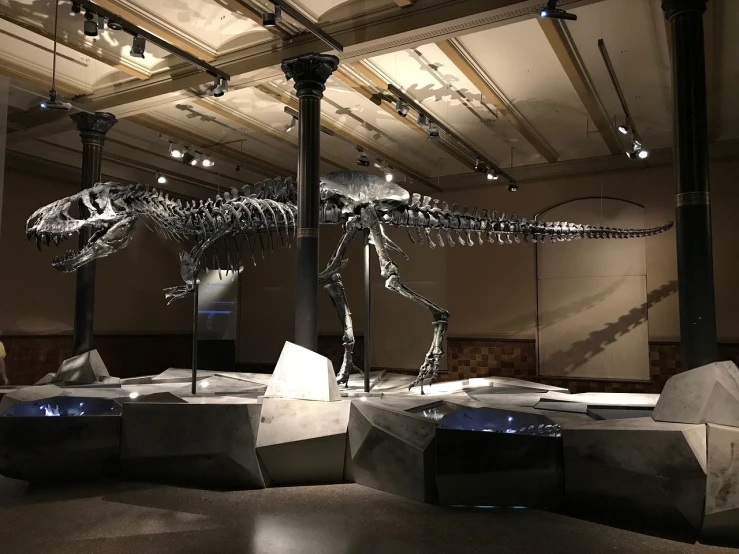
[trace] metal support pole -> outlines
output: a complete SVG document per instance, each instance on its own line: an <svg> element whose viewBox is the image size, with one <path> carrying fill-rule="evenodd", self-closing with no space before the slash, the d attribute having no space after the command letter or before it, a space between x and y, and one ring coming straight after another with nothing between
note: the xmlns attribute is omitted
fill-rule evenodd
<svg viewBox="0 0 739 554"><path fill-rule="evenodd" d="M682 369L687 370L717 361L717 347L709 186L709 173L704 42L702 17L706 7L706 0L664 0L661 5L671 26L674 109L674 159L677 189L675 199Z"/></svg>
<svg viewBox="0 0 739 554"><path fill-rule="evenodd" d="M313 351L317 351L318 323L318 236L320 201L319 181L320 161L320 104L327 79L337 67L339 60L334 55L308 54L283 61L281 68L288 80L293 79L299 103L299 120L298 205L296 249L297 253L296 307L295 320L295 343Z"/></svg>
<svg viewBox="0 0 739 554"><path fill-rule="evenodd" d="M82 112L70 116L79 130L83 148L81 188L83 190L93 186L101 180L102 149L106 134L118 120L112 114L103 112L90 113ZM92 261L84 265L77 270L73 337L74 355L82 354L93 349L95 284L96 263ZM79 243L80 250L87 245L93 230L89 227L85 227L80 230ZM81 218L89 215L86 207L81 202L79 207Z"/></svg>
<svg viewBox="0 0 739 554"><path fill-rule="evenodd" d="M193 333L192 356L192 368L191 391L193 395L197 395L197 384L198 338L197 339L198 329L199 303L199 294L198 274L196 274L194 281L193 306Z"/></svg>
<svg viewBox="0 0 739 554"><path fill-rule="evenodd" d="M364 375L364 391L369 393L370 389L371 353L371 284L370 280L371 276L371 255L370 234L369 229L364 229L364 248L363 252L364 258L364 337L363 341L364 351L364 359L363 363Z"/></svg>

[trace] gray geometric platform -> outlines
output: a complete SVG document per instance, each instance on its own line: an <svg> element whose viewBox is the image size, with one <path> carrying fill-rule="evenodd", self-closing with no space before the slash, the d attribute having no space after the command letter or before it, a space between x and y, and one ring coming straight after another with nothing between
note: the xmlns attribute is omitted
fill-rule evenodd
<svg viewBox="0 0 739 554"><path fill-rule="evenodd" d="M383 401L369 399L352 401L348 433L349 455L347 462L347 476L360 484L422 502L433 502L436 498L434 438L437 424L436 420L385 405Z"/></svg>
<svg viewBox="0 0 739 554"><path fill-rule="evenodd" d="M706 488L706 430L704 425L656 422L649 418L629 418L631 419L598 421L563 429L565 484L565 497L568 506L583 512L643 519L655 525L696 534L700 531Z"/></svg>
<svg viewBox="0 0 739 554"><path fill-rule="evenodd" d="M255 450L255 444L261 409L259 404L228 404L145 403L136 402L124 404L121 449L121 466L124 477L136 480L152 481L207 488L230 489L264 488L266 484Z"/></svg>
<svg viewBox="0 0 739 554"><path fill-rule="evenodd" d="M739 545L739 428L711 424L707 424L707 480L705 513L701 535L701 541L716 544L724 544Z"/></svg>

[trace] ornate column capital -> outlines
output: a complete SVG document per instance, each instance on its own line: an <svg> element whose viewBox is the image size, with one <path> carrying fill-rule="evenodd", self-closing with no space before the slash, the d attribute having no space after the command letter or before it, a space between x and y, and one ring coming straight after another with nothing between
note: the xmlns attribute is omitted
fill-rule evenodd
<svg viewBox="0 0 739 554"><path fill-rule="evenodd" d="M702 15L706 10L707 4L707 0L663 0L661 5L667 19L669 20L676 15L687 12L694 11L700 12Z"/></svg>
<svg viewBox="0 0 739 554"><path fill-rule="evenodd" d="M104 140L106 134L117 122L116 118L113 114L105 112L97 112L93 113L83 112L71 115L70 117L75 123L83 140L88 139L93 139Z"/></svg>
<svg viewBox="0 0 739 554"><path fill-rule="evenodd" d="M338 57L324 54L307 54L284 60L280 66L288 80L293 79L296 92L298 97L305 96L314 96L322 99L326 81L337 68L339 63Z"/></svg>

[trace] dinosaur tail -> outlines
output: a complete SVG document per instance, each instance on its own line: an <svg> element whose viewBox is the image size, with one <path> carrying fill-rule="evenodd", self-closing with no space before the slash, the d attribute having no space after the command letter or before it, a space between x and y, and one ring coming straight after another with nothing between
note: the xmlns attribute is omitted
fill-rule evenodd
<svg viewBox="0 0 739 554"><path fill-rule="evenodd" d="M512 215L491 213L484 209L479 215L474 207L471 213L467 207L461 210L456 203L450 208L447 203L414 194L408 206L383 214L383 222L388 225L407 228L411 241L423 243L425 239L432 248L436 247L434 235L442 248L447 243L451 246L455 246L454 233L459 242L470 246L474 245L473 234L477 235L478 244L483 244L486 240L491 243L508 244L515 242L544 242L548 239L553 242L567 241L581 239L620 238L634 238L655 235L669 230L672 226L672 222L654 228L634 229L605 227L563 222L549 222L538 220L530 220Z"/></svg>

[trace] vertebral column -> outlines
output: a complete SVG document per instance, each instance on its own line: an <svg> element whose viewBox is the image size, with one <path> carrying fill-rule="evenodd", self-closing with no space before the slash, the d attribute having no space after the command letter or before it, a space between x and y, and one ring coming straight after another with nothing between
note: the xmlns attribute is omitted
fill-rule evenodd
<svg viewBox="0 0 739 554"><path fill-rule="evenodd" d="M717 361L717 347L709 187L709 181L703 15L706 8L706 0L664 0L661 5L671 26L672 42L674 113L674 158L677 185L676 204L676 223L682 368L686 370Z"/></svg>
<svg viewBox="0 0 739 554"><path fill-rule="evenodd" d="M118 120L111 114L103 112L89 113L82 112L70 116L76 124L79 131L83 146L83 153L81 186L82 190L91 187L100 181L101 175L102 149L106 134ZM95 291L95 276L96 266L94 260L77 269L74 324L74 354L78 355L92 350L94 328L93 324ZM80 231L79 248L82 249L88 243L91 233L91 227L85 227ZM83 218L89 215L86 207L80 203L80 214Z"/></svg>
<svg viewBox="0 0 739 554"><path fill-rule="evenodd" d="M316 352L318 329L318 236L320 205L319 179L320 157L320 105L326 81L339 64L338 58L332 55L308 54L283 61L281 67L288 80L293 79L299 103L299 137L297 238L296 242L297 264L295 331L295 343Z"/></svg>

